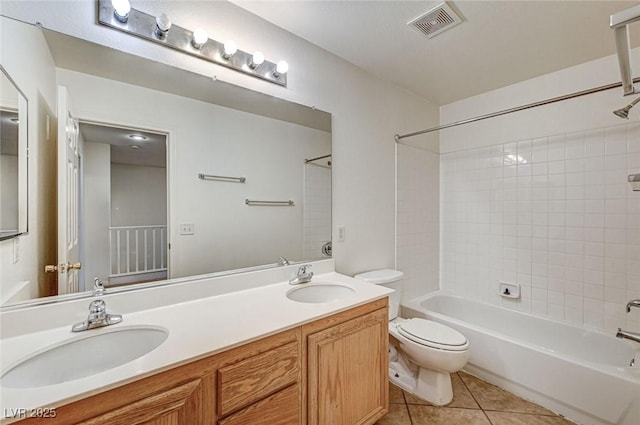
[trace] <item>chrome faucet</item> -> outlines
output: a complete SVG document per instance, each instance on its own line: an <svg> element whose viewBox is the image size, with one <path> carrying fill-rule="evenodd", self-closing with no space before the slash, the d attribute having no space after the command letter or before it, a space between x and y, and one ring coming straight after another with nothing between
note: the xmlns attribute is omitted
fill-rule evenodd
<svg viewBox="0 0 640 425"><path fill-rule="evenodd" d="M628 339L640 343L640 333L632 332L623 330L619 327L616 336L617 338ZM630 313L632 307L636 307L640 308L640 299L635 299L628 302L626 306L626 313Z"/></svg>
<svg viewBox="0 0 640 425"><path fill-rule="evenodd" d="M106 310L106 303L103 299L92 300L89 306L89 314L87 320L82 322L77 323L72 326L72 332L78 332L119 323L123 320L122 315L116 314L109 314ZM95 277L93 294L95 297L104 295L105 291L104 284L101 280Z"/></svg>
<svg viewBox="0 0 640 425"><path fill-rule="evenodd" d="M296 285L310 282L313 276L313 272L309 272L308 269L313 265L307 264L299 267L296 276L290 279L288 284Z"/></svg>
<svg viewBox="0 0 640 425"><path fill-rule="evenodd" d="M640 308L640 299L635 299L630 301L629 301L626 306L626 309L627 313L630 313L631 309L631 307L636 307Z"/></svg>
<svg viewBox="0 0 640 425"><path fill-rule="evenodd" d="M291 264L290 263L285 257L281 256L280 255L278 265L282 266L286 266Z"/></svg>
<svg viewBox="0 0 640 425"><path fill-rule="evenodd" d="M618 331L616 335L617 338L626 339L627 339L640 343L640 333L625 331L618 327Z"/></svg>

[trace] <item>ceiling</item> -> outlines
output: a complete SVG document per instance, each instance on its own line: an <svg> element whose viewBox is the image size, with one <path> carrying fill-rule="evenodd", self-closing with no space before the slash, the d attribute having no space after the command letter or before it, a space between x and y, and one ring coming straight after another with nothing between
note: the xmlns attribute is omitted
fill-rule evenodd
<svg viewBox="0 0 640 425"><path fill-rule="evenodd" d="M166 135L157 133L143 131L90 123L80 122L79 128L85 142L102 143L111 145L111 163L142 166L162 167L166 167ZM132 135L144 137L144 140L135 140L130 137ZM131 146L138 146L138 148L131 148Z"/></svg>
<svg viewBox="0 0 640 425"><path fill-rule="evenodd" d="M444 105L458 100L609 55L615 54L613 32L608 25L610 15L638 4L637 2L613 1L447 1L462 17L463 23L430 39L406 24L441 2L427 1L277 1L231 0L235 4L329 51L378 77L403 87L439 105ZM640 27L635 31L631 26L631 46L640 46Z"/></svg>

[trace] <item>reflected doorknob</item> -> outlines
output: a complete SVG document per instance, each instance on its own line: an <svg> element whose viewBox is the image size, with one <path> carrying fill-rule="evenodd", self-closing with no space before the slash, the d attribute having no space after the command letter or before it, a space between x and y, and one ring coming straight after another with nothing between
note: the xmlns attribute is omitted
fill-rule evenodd
<svg viewBox="0 0 640 425"><path fill-rule="evenodd" d="M54 265L46 265L45 268L45 272L48 273L53 273L57 272L59 267L62 273L69 270L80 270L81 268L81 264L80 262L76 263L69 263L69 262L66 264L61 264L60 266Z"/></svg>
<svg viewBox="0 0 640 425"><path fill-rule="evenodd" d="M66 266L66 270L71 270L75 269L76 270L80 270L81 268L81 263L79 262L77 263L67 263Z"/></svg>

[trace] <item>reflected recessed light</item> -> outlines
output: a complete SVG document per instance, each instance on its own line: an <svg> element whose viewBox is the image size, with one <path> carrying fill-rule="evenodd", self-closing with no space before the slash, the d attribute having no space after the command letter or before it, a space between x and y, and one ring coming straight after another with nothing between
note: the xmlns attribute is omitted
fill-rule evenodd
<svg viewBox="0 0 640 425"><path fill-rule="evenodd" d="M148 138L145 136L138 134L132 134L128 136L128 137L134 140L139 141L147 140Z"/></svg>
<svg viewBox="0 0 640 425"><path fill-rule="evenodd" d="M12 118L9 120L13 123L17 124L19 123L19 119L17 118Z"/></svg>
<svg viewBox="0 0 640 425"><path fill-rule="evenodd" d="M140 146L136 145L130 145L129 147L134 150L136 150L140 149Z"/></svg>

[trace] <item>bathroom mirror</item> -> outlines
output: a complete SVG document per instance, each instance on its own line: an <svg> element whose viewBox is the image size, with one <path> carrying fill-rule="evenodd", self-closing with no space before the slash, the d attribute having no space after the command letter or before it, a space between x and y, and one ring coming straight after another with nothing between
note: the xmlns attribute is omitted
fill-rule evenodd
<svg viewBox="0 0 640 425"><path fill-rule="evenodd" d="M27 195L27 143L27 98L4 68L0 65L0 223L0 240L8 239L16 237L27 232L28 228Z"/></svg>
<svg viewBox="0 0 640 425"><path fill-rule="evenodd" d="M80 269L77 290L62 291L51 288L50 293L64 294L19 304L23 305L89 296L94 277L111 282L110 292L134 290L163 282L182 282L196 275L231 273L241 270L279 266L286 258L290 263L328 258L331 251L331 114L298 104L49 30L20 23L40 32L55 65L55 85L65 88L69 109L61 112L58 104L58 140L66 138L60 129L76 132L80 162L79 207ZM161 163L133 164L123 157L145 157L147 144L158 135L161 140ZM165 196L164 205L148 201L152 191ZM98 230L87 227L100 214L105 219ZM90 265L97 257L106 263L101 270ZM41 281L54 281L42 270L36 270ZM35 50L26 48L21 53L26 55ZM165 214L150 214L164 208ZM108 197L96 198L101 191ZM122 216L134 217L127 222Z"/></svg>

